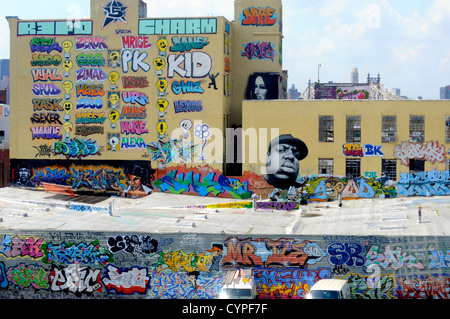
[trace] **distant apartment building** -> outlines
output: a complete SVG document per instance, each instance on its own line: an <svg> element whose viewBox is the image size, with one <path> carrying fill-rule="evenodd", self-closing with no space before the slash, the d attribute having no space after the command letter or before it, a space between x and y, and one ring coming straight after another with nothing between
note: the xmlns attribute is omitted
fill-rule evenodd
<svg viewBox="0 0 450 319"><path fill-rule="evenodd" d="M450 99L450 85L443 87L440 88L440 99Z"/></svg>

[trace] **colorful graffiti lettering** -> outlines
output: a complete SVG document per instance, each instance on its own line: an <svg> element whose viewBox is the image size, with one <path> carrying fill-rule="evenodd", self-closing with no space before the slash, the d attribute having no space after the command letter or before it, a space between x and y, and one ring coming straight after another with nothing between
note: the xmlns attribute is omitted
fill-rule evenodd
<svg viewBox="0 0 450 319"><path fill-rule="evenodd" d="M366 249L358 243L333 243L327 247L327 252L329 255L329 260L330 264L337 266L343 266L343 265L351 267L353 266L360 267L364 266L365 259L362 255Z"/></svg>
<svg viewBox="0 0 450 319"><path fill-rule="evenodd" d="M350 273L339 279L347 280L349 282L350 292L352 296L356 299L392 299L394 298L393 294L395 286L395 280L391 274L377 276L372 282L370 277L366 276L362 276L359 274Z"/></svg>
<svg viewBox="0 0 450 319"><path fill-rule="evenodd" d="M32 132L32 138L33 140L38 139L44 139L48 140L55 139L61 139L62 135L60 134L61 128L61 126L38 126L34 127L29 127Z"/></svg>
<svg viewBox="0 0 450 319"><path fill-rule="evenodd" d="M32 52L44 52L49 53L55 50L59 52L62 52L62 48L56 40L56 38L47 38L41 37L43 38L33 38L30 42L31 53Z"/></svg>
<svg viewBox="0 0 450 319"><path fill-rule="evenodd" d="M123 88L125 89L128 88L145 88L149 86L149 83L147 77L141 76L123 76L122 79Z"/></svg>
<svg viewBox="0 0 450 319"><path fill-rule="evenodd" d="M89 136L95 134L104 134L104 126L92 126L80 125L76 125L75 128L75 135L84 137Z"/></svg>
<svg viewBox="0 0 450 319"><path fill-rule="evenodd" d="M199 100L195 101L177 100L179 101L174 101L174 103L175 113L188 112L199 112L203 110L202 101Z"/></svg>
<svg viewBox="0 0 450 319"><path fill-rule="evenodd" d="M60 124L61 126L62 122L60 120L60 114L56 113L33 113L33 114L30 120L32 124Z"/></svg>
<svg viewBox="0 0 450 319"><path fill-rule="evenodd" d="M298 202L257 202L256 205L256 209L271 210L285 210L287 211L299 209L299 207L300 207Z"/></svg>
<svg viewBox="0 0 450 319"><path fill-rule="evenodd" d="M77 102L76 109L89 109L87 108L94 109L101 109L103 106L103 101L101 98L93 99L88 98L78 99Z"/></svg>
<svg viewBox="0 0 450 319"><path fill-rule="evenodd" d="M40 289L48 289L49 287L48 280L49 272L37 265L26 265L22 263L8 269L7 276L8 280L20 289L23 289L31 287L37 290Z"/></svg>
<svg viewBox="0 0 450 319"><path fill-rule="evenodd" d="M384 253L379 252L379 246L373 245L369 250L366 256L366 266L372 265L372 264L381 266L382 268L386 268L390 267L396 270L405 266L411 269L414 267L420 269L425 269L421 262L417 262L416 257L412 255L410 255L406 252L402 252L402 248L398 247L393 251L389 244L385 248Z"/></svg>
<svg viewBox="0 0 450 319"><path fill-rule="evenodd" d="M52 83L48 84L37 83L33 85L32 90L33 94L36 96L42 97L47 96L56 96L60 94L61 93L61 89L59 89L56 85Z"/></svg>
<svg viewBox="0 0 450 319"><path fill-rule="evenodd" d="M241 51L241 56L246 57L250 60L269 60L273 61L276 54L277 54L272 45L270 42L263 42L258 41L250 43L243 45L244 49L245 50Z"/></svg>
<svg viewBox="0 0 450 319"><path fill-rule="evenodd" d="M83 53L78 55L77 54L76 61L79 67L102 67L106 65L106 62L102 54L98 53L99 54L87 54Z"/></svg>
<svg viewBox="0 0 450 319"><path fill-rule="evenodd" d="M120 269L111 265L106 266L107 271L105 275L102 280L105 286L108 291L113 290L120 294L129 295L134 294L132 293L146 294L149 287L150 278L148 275L148 268L133 267L130 269Z"/></svg>
<svg viewBox="0 0 450 319"><path fill-rule="evenodd" d="M258 7L259 8L251 7L244 10L240 17L241 24L247 26L271 26L277 23L278 19L278 14L274 12L277 10L268 7L264 8Z"/></svg>
<svg viewBox="0 0 450 319"><path fill-rule="evenodd" d="M73 293L78 296L85 294L90 295L97 291L101 293L103 289L101 282L101 269L92 269L86 266L82 266L77 264L72 264L66 267L53 265L49 275L50 285L51 291L58 292L64 291Z"/></svg>
<svg viewBox="0 0 450 319"><path fill-rule="evenodd" d="M121 132L123 134L129 135L130 134L135 134L140 135L145 134L149 132L145 127L147 123L146 121L142 121L138 120L136 121L122 121L120 122ZM144 142L144 149L146 144Z"/></svg>
<svg viewBox="0 0 450 319"><path fill-rule="evenodd" d="M71 178L69 171L65 168L57 166L33 169L33 176L31 179L36 185L40 185L42 182L53 183L61 185L67 185L67 183Z"/></svg>
<svg viewBox="0 0 450 319"><path fill-rule="evenodd" d="M7 258L26 257L37 259L43 256L43 252L41 246L43 239L41 238L37 239L33 237L25 238L27 239L22 238L17 235L13 237L9 235L5 235L1 243L0 248L0 253Z"/></svg>
<svg viewBox="0 0 450 319"><path fill-rule="evenodd" d="M312 286L319 280L331 278L331 272L328 268L323 268L316 270L307 270L295 268L286 268L284 269L256 269L254 273L257 292L259 299L304 299Z"/></svg>
<svg viewBox="0 0 450 319"><path fill-rule="evenodd" d="M269 239L262 239L255 241L248 239L241 240L236 238L231 238L226 240L224 244L227 249L227 255L223 257L222 267L256 267L261 266L266 268L279 267L295 267L304 268L309 264L313 264L322 259L326 254L317 244L306 241L298 242L293 239L281 239L277 240Z"/></svg>
<svg viewBox="0 0 450 319"><path fill-rule="evenodd" d="M77 243L79 244L71 243L63 243L60 245L55 245L51 243L47 243L43 245L43 249L45 252L45 256L42 260L46 263L71 264L94 265L94 266L101 265L105 265L112 260L110 255L106 249L101 247L96 241L88 245L85 243Z"/></svg>
<svg viewBox="0 0 450 319"><path fill-rule="evenodd" d="M62 81L62 79L61 75L57 74L57 69L55 68L40 68L38 69L32 69L31 71L34 83L35 82L40 81L45 81L43 82L50 81Z"/></svg>
<svg viewBox="0 0 450 319"><path fill-rule="evenodd" d="M174 81L172 84L172 91L177 95L181 94L180 93L184 94L195 93L203 94L204 90L201 86L201 82L199 81L195 82L191 81Z"/></svg>
<svg viewBox="0 0 450 319"><path fill-rule="evenodd" d="M187 143L177 139L168 139L167 143L161 140L147 144L147 150L152 156L153 161L161 160L165 163L176 162L187 162L191 160L196 149L198 145L193 145L193 142Z"/></svg>
<svg viewBox="0 0 450 319"><path fill-rule="evenodd" d="M362 157L377 156L384 157L384 153L381 150L382 146L379 146L370 144L366 144L362 147L360 144L356 143L349 143L343 145L343 152L345 156L356 157Z"/></svg>
<svg viewBox="0 0 450 319"><path fill-rule="evenodd" d="M383 178L376 179L374 178L367 179L362 177L354 179L343 178L331 176L332 177L318 177L309 179L305 178L305 183L301 190L301 195L307 195L309 201L322 201L337 200L339 195L344 199L369 198L393 198L397 197L397 192L395 186L386 185L387 179Z"/></svg>
<svg viewBox="0 0 450 319"><path fill-rule="evenodd" d="M49 66L58 66L60 65L62 61L61 56L57 55L39 54L33 54L32 56L31 65L34 66L42 66L40 67Z"/></svg>
<svg viewBox="0 0 450 319"><path fill-rule="evenodd" d="M400 179L397 184L397 188L399 193L404 196L435 196L450 195L450 170L443 171L433 170L429 172L425 171L414 173L400 173Z"/></svg>
<svg viewBox="0 0 450 319"><path fill-rule="evenodd" d="M98 142L86 139L81 139L77 137L72 138L74 139L69 139L58 141L54 143L54 155L64 155L67 159L72 158L81 158L96 155L100 155L99 148L97 143Z"/></svg>
<svg viewBox="0 0 450 319"><path fill-rule="evenodd" d="M211 57L207 54L203 52L195 52L191 53L187 53L179 55L172 54L168 55L167 62L167 73L169 78L173 78L176 72L180 77L191 78L189 77L197 78L202 78L206 76L210 73L212 66L212 61Z"/></svg>
<svg viewBox="0 0 450 319"><path fill-rule="evenodd" d="M135 150L145 150L147 146L143 138L139 137L122 137L121 142L121 149L130 150L134 149Z"/></svg>
<svg viewBox="0 0 450 319"><path fill-rule="evenodd" d="M450 281L449 277L445 276L435 275L415 275L410 277L402 276L397 277L397 291L398 299L450 299L450 294L448 288L450 285Z"/></svg>
<svg viewBox="0 0 450 319"><path fill-rule="evenodd" d="M223 276L213 276L202 273L196 275L187 273L153 273L152 276L153 280L152 291L158 298L192 298L211 299L217 297L219 294L223 285Z"/></svg>
<svg viewBox="0 0 450 319"><path fill-rule="evenodd" d="M148 96L145 93L132 91L133 92L131 92L126 91L122 93L122 98L124 102L124 103L131 104L135 104L137 103L143 106L147 105L149 102Z"/></svg>
<svg viewBox="0 0 450 319"><path fill-rule="evenodd" d="M121 169L108 168L98 167L80 166L76 166L71 168L72 176L73 179L72 184L72 189L87 189L97 191L105 190L106 191L120 191L126 188L126 178L123 173Z"/></svg>
<svg viewBox="0 0 450 319"><path fill-rule="evenodd" d="M395 158L399 159L403 165L409 166L409 159L423 159L429 161L433 163L437 162L442 163L446 160L446 152L445 145L439 145L439 141L430 141L426 143L419 143L403 142L399 145L394 145L394 154Z"/></svg>
<svg viewBox="0 0 450 319"><path fill-rule="evenodd" d="M144 107L138 107L128 106L124 106L122 109L120 117L122 119L135 119L137 118L142 119L147 117L146 111L148 110Z"/></svg>
<svg viewBox="0 0 450 319"><path fill-rule="evenodd" d="M33 98L32 101L33 107L33 111L40 111L44 110L49 111L63 111L63 107L59 104L62 102L62 99L46 98L42 99L38 98Z"/></svg>
<svg viewBox="0 0 450 319"><path fill-rule="evenodd" d="M128 73L130 69L129 65L131 62L131 70L134 72L138 72L140 68L141 69L145 72L149 71L150 69L150 65L143 61L147 58L148 54L147 52L141 52L138 50L134 50L133 52L130 50L124 50L122 53L122 69L124 73Z"/></svg>
<svg viewBox="0 0 450 319"><path fill-rule="evenodd" d="M209 267L213 256L204 252L198 253L194 252L186 253L182 250L166 253L160 251L160 256L155 266L157 266L157 272L163 272L169 270L175 272L185 271L189 272L198 271L209 271Z"/></svg>
<svg viewBox="0 0 450 319"><path fill-rule="evenodd" d="M188 37L184 36L180 38L176 36L172 38L173 46L169 48L171 52L180 52L191 51L191 49L197 49L199 50L209 44L208 39L209 38L197 36L195 37Z"/></svg>
<svg viewBox="0 0 450 319"><path fill-rule="evenodd" d="M76 113L76 124L104 124L105 120L106 120L105 113L101 112L102 113L84 112L80 113Z"/></svg>
<svg viewBox="0 0 450 319"><path fill-rule="evenodd" d="M152 184L163 192L169 192L175 194L190 193L197 194L201 196L230 196L234 198L241 199L249 198L252 194L246 182L241 183L239 180L239 186L235 187L237 179L229 178L221 174L211 172L204 176L200 173L195 174L191 171L186 173L175 170L171 170L168 174L157 180Z"/></svg>
<svg viewBox="0 0 450 319"><path fill-rule="evenodd" d="M76 81L79 82L86 82L91 81L89 82L99 81L101 82L107 80L108 78L107 74L100 68L81 68L77 70L76 71Z"/></svg>
<svg viewBox="0 0 450 319"><path fill-rule="evenodd" d="M122 50L129 49L149 49L152 47L152 43L150 42L150 38L147 36L134 36L129 35L125 36L121 37Z"/></svg>
<svg viewBox="0 0 450 319"><path fill-rule="evenodd" d="M102 37L96 36L98 37L77 37L75 47L77 51L81 50L86 51L101 51L109 49L106 43L105 44L107 37Z"/></svg>

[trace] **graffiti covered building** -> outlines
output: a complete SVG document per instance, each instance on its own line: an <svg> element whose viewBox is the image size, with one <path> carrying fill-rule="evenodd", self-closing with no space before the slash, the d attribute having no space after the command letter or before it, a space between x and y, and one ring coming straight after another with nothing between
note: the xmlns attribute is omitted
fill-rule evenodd
<svg viewBox="0 0 450 319"><path fill-rule="evenodd" d="M320 200L450 194L448 151L450 140L450 118L447 101L392 101L344 100L285 101L286 72L282 70L282 0L235 0L234 5L234 21L221 17L147 18L145 3L138 0L91 0L91 19L73 20L21 20L15 17L8 17L11 31L11 86L10 149L11 185L39 188L48 184L61 185L76 193L84 192L135 198L145 196L152 191L246 199L255 193L267 197L281 192L281 198L286 198L288 189L293 186L297 198ZM286 154L289 160L280 164Z"/></svg>
<svg viewBox="0 0 450 319"><path fill-rule="evenodd" d="M206 166L210 173L220 175L223 171L226 126L232 126L232 108L238 113L246 89L239 84L232 88L232 69L239 70L239 77L248 78L255 70L246 67L245 62L263 73L264 78L275 79L274 89L278 89L281 66L276 51L280 47L281 1L269 0L263 8L258 1L236 1L236 21L230 22L225 17L147 18L146 4L138 0L104 0L91 2L91 19L72 20L22 20L17 17L8 17L11 35L11 185L39 187L44 183L64 185L76 192L91 192L134 197L144 196L152 187L152 181L175 171L170 166L185 164L183 173L189 172L190 167ZM239 29L265 28L278 30L274 35L256 39L251 30L243 34ZM232 107L232 90L241 92L236 107ZM238 42L232 42L232 34L240 34ZM258 67L258 63L270 63L265 69ZM236 51L239 57L233 58Z"/></svg>
<svg viewBox="0 0 450 319"><path fill-rule="evenodd" d="M450 194L449 156L450 138L449 119L449 103L441 100L431 101L420 100L414 101L376 101L340 100L290 101L286 100L269 103L262 101L243 101L243 129L242 133L243 147L243 170L251 170L255 175L263 176L271 185L280 189L288 189L293 186L310 200L324 201L337 199L374 198L390 198L400 196L430 196ZM280 154L278 163L273 164L271 151L277 147ZM262 187L259 192L264 193Z"/></svg>

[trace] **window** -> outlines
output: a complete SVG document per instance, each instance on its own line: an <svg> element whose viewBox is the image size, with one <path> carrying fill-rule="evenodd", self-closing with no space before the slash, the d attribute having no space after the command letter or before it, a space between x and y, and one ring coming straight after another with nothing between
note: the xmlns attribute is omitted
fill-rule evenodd
<svg viewBox="0 0 450 319"><path fill-rule="evenodd" d="M319 157L319 169L318 171L319 175L328 175L332 176L333 174L334 160L332 159L320 159Z"/></svg>
<svg viewBox="0 0 450 319"><path fill-rule="evenodd" d="M361 165L361 163L360 159L346 159L346 176L350 177L350 176L355 178L356 177L360 177L361 175L360 169Z"/></svg>
<svg viewBox="0 0 450 319"><path fill-rule="evenodd" d="M320 115L319 118L319 142L334 142L334 120L333 116L324 116Z"/></svg>
<svg viewBox="0 0 450 319"><path fill-rule="evenodd" d="M346 142L348 143L357 142L361 142L361 117L359 116L347 116L346 121Z"/></svg>
<svg viewBox="0 0 450 319"><path fill-rule="evenodd" d="M446 116L445 129L445 137L446 143L450 143L450 116Z"/></svg>
<svg viewBox="0 0 450 319"><path fill-rule="evenodd" d="M397 177L396 175L397 167L396 168L397 160L395 159L382 159L382 175L388 178L388 180L395 181L396 181Z"/></svg>
<svg viewBox="0 0 450 319"><path fill-rule="evenodd" d="M410 135L409 133L410 138L410 142L424 143L425 139L425 116L421 115L410 115Z"/></svg>
<svg viewBox="0 0 450 319"><path fill-rule="evenodd" d="M410 157L409 162L410 173L412 173L423 172L425 169L425 160L417 159L411 159Z"/></svg>
<svg viewBox="0 0 450 319"><path fill-rule="evenodd" d="M393 143L397 142L397 118L395 115L391 116L387 115L383 115L382 118L382 143Z"/></svg>

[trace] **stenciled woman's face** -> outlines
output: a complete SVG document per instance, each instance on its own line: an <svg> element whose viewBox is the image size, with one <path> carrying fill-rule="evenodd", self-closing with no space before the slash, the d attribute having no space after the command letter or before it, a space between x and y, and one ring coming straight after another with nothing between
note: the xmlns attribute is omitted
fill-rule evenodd
<svg viewBox="0 0 450 319"><path fill-rule="evenodd" d="M255 95L257 100L265 100L266 98L267 93L267 89L262 77L260 76L258 76L255 80L255 90L254 88Z"/></svg>

